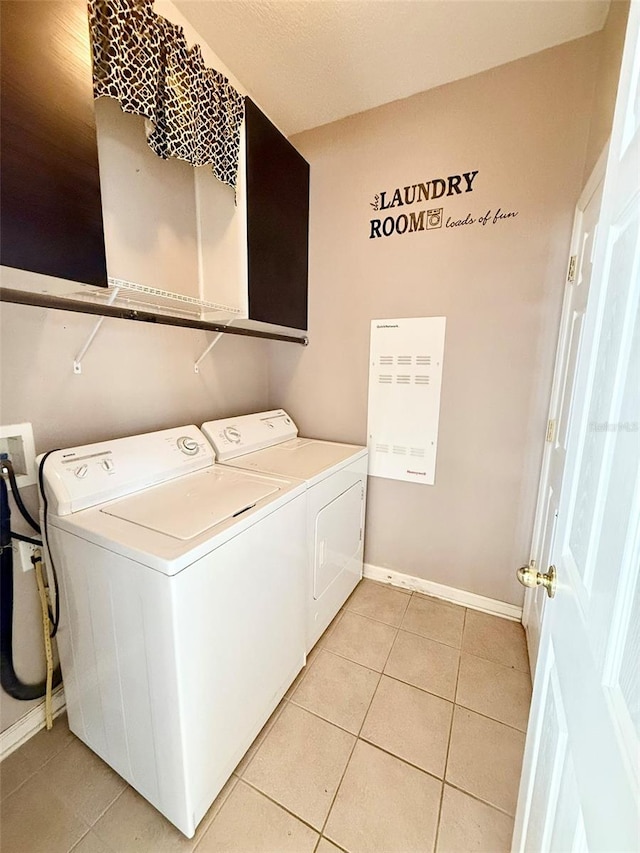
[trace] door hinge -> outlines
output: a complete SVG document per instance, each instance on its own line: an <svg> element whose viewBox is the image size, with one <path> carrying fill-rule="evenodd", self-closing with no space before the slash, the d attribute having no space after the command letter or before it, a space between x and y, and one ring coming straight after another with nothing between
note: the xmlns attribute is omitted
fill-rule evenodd
<svg viewBox="0 0 640 853"><path fill-rule="evenodd" d="M556 419L549 419L548 422L545 442L552 442L555 440L556 428Z"/></svg>
<svg viewBox="0 0 640 853"><path fill-rule="evenodd" d="M577 255L570 256L568 271L567 280L569 283L573 283L575 280L575 276L577 259Z"/></svg>

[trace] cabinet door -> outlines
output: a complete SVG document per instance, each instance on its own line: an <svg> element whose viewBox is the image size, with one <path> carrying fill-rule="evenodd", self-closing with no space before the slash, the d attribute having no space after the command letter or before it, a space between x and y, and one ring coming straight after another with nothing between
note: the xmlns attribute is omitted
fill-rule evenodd
<svg viewBox="0 0 640 853"><path fill-rule="evenodd" d="M250 99L246 98L247 202L249 319L300 329L307 329L309 187L309 165L305 160Z"/></svg>
<svg viewBox="0 0 640 853"><path fill-rule="evenodd" d="M93 101L91 55L86 2L79 0L56 2L52 0L0 0L2 109L1 114L0 254L1 263L8 266L80 282L106 286L107 278Z"/></svg>

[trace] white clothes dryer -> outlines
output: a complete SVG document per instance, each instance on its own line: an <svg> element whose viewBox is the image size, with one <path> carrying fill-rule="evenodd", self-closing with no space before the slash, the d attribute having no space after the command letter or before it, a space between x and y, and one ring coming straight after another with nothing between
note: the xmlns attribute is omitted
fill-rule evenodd
<svg viewBox="0 0 640 853"><path fill-rule="evenodd" d="M186 835L191 838L202 817L302 667L305 659L304 580L306 561L304 485L286 478L241 471L217 465L210 445L195 425L53 452L44 462L44 484L48 505L46 538L60 582L61 614L58 641L70 729Z"/></svg>
<svg viewBox="0 0 640 853"><path fill-rule="evenodd" d="M219 462L234 468L303 480L307 487L307 516L306 529L308 566L307 589L307 652L312 648L362 577L367 474L367 447L299 437L296 425L287 413L282 409L203 423L202 430L214 447Z"/></svg>

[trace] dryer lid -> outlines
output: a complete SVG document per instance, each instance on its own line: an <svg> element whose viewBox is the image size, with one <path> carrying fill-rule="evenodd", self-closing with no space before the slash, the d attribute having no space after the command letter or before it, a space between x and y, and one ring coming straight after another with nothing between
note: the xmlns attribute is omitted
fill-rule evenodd
<svg viewBox="0 0 640 853"><path fill-rule="evenodd" d="M242 468L310 481L322 474L344 464L348 464L357 456L363 455L367 450L362 447L313 439L295 438L290 440L229 461L225 464Z"/></svg>
<svg viewBox="0 0 640 853"><path fill-rule="evenodd" d="M280 490L277 485L237 475L229 477L214 469L170 482L136 494L112 504L101 508L101 512L180 540L190 540L211 528L252 508L259 501Z"/></svg>

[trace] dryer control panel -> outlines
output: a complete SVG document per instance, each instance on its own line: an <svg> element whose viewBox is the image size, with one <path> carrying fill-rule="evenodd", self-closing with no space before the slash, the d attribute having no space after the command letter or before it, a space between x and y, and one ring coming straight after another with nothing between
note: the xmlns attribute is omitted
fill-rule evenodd
<svg viewBox="0 0 640 853"><path fill-rule="evenodd" d="M192 425L55 451L44 462L44 481L50 511L57 515L65 515L139 491L143 489L213 465L215 458L212 448L198 428Z"/></svg>
<svg viewBox="0 0 640 853"><path fill-rule="evenodd" d="M297 427L290 416L283 409L208 422L202 425L202 430L213 446L218 460L222 462L284 442L296 437L298 433Z"/></svg>

